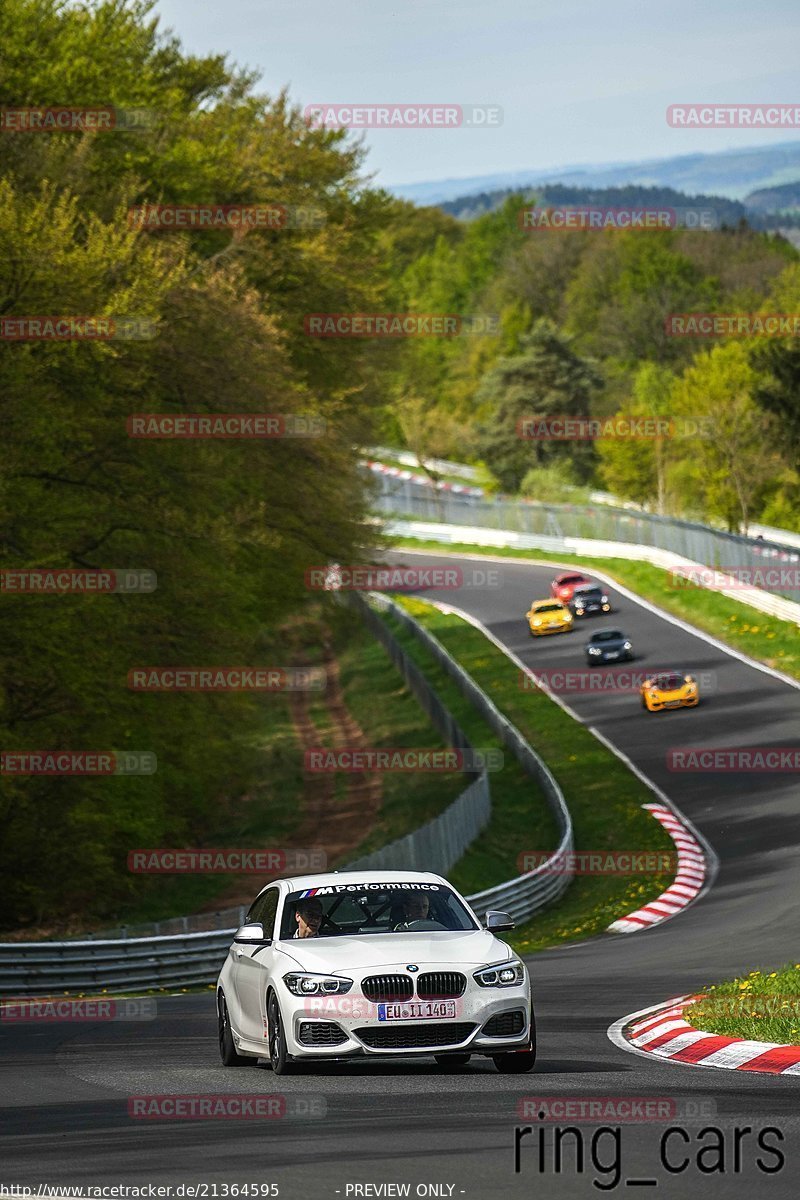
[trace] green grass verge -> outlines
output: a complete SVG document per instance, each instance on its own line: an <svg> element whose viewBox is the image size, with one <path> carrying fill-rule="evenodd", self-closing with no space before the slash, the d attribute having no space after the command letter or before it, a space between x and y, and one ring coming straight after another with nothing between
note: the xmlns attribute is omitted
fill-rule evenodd
<svg viewBox="0 0 800 1200"><path fill-rule="evenodd" d="M800 964L788 964L779 970L766 973L759 970L753 971L746 976L710 986L706 990L705 998L686 1008L683 1019L696 1028L716 1034L768 1042L800 1044Z"/></svg>
<svg viewBox="0 0 800 1200"><path fill-rule="evenodd" d="M573 820L576 850L673 851L675 847L661 825L641 808L654 796L610 750L539 690L522 690L518 668L476 628L417 599L397 597L398 601L439 639L541 756L560 784ZM515 786L508 795L501 779L492 777L493 813L491 824L448 875L461 892L470 894L518 875L520 852L552 849L556 843L556 826L540 790L527 776L521 793ZM528 952L601 933L609 924L657 896L671 883L671 875L577 876L561 900L512 933L509 940L519 951ZM453 684L443 684L420 644L395 628L398 637L435 683L442 696L476 746L494 744L470 725L469 707Z"/></svg>
<svg viewBox="0 0 800 1200"><path fill-rule="evenodd" d="M677 588L671 585L668 571L650 564L623 559L599 558L512 548L478 547L464 543L442 544L435 540L392 539L393 546L437 551L444 554L448 551L513 558L570 566L592 568L603 573L667 611L759 661L796 679L800 679L800 627L792 622L768 616L722 594L698 587Z"/></svg>

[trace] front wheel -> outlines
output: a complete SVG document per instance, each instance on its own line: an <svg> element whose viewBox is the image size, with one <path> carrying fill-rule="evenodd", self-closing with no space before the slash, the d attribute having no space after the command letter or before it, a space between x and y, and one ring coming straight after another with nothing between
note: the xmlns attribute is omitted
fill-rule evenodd
<svg viewBox="0 0 800 1200"><path fill-rule="evenodd" d="M290 1060L287 1052L286 1043L277 997L272 992L269 997L267 1012L269 1039L270 1062L274 1074L283 1075L288 1073Z"/></svg>
<svg viewBox="0 0 800 1200"><path fill-rule="evenodd" d="M434 1055L435 1060L439 1068L447 1072L464 1067L470 1062L471 1055L466 1052L461 1054L450 1054Z"/></svg>
<svg viewBox="0 0 800 1200"><path fill-rule="evenodd" d="M225 1067L244 1066L257 1066L258 1059L253 1056L239 1055L236 1050L231 1028L229 1015L224 993L220 991L218 999L218 1029L219 1047L221 1062Z"/></svg>

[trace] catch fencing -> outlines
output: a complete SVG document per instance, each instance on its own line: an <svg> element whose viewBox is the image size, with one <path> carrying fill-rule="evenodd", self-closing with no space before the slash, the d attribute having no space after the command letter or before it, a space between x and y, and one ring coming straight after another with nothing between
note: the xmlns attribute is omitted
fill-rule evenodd
<svg viewBox="0 0 800 1200"><path fill-rule="evenodd" d="M786 588L780 578L770 586L768 568L784 565L796 569L800 578L800 548L790 544L718 530L699 523L602 504L594 505L555 504L458 494L390 476L375 475L374 507L383 515L524 534L553 539L552 549L574 552L568 545L570 538L628 544L667 551L683 559L715 569L730 567L766 577L757 587L777 595L797 598L797 592Z"/></svg>

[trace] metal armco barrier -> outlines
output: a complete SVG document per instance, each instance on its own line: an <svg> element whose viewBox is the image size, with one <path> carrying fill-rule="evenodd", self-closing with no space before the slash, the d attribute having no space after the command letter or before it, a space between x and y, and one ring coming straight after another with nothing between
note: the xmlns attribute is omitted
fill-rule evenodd
<svg viewBox="0 0 800 1200"><path fill-rule="evenodd" d="M236 925L229 929L151 937L96 938L81 941L0 943L0 998L49 995L53 993L172 987L215 982L230 945ZM492 907L507 911L519 922L560 896L571 881L571 874L553 871L560 857L573 849L572 823L564 798L549 770L516 729L432 634L386 597L374 595L373 602L394 616L420 641L455 682L526 771L541 786L555 813L561 835L558 848L543 867L467 898L480 919ZM488 823L491 813L488 772L482 771L441 815L405 837L349 865L347 869L420 869L445 874ZM472 747L423 674L377 614L358 596L353 601L375 635L381 640L429 716L451 746ZM175 921L209 920L203 914Z"/></svg>
<svg viewBox="0 0 800 1200"><path fill-rule="evenodd" d="M515 755L525 772L539 783L553 812L560 834L559 846L547 862L533 871L467 897L479 918L492 908L508 911L517 921L526 919L540 908L558 898L571 882L571 873L558 869L558 864L574 847L571 818L561 790L546 765L530 746L516 727L503 716L488 696L436 638L402 608L383 595L373 594L371 598L374 604L397 619L426 649L440 666L452 679L507 749Z"/></svg>

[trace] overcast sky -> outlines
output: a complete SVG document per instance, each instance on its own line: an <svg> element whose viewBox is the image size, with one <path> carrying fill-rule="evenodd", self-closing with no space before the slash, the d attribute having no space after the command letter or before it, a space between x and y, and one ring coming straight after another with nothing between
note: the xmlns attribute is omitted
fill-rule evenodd
<svg viewBox="0 0 800 1200"><path fill-rule="evenodd" d="M491 128L367 131L368 167L384 185L575 163L624 161L800 139L800 131L680 130L666 126L665 106L681 102L800 102L797 65L800 46L800 4L795 0L760 0L756 5L729 0L527 0L158 0L156 10L192 53L227 52L232 60L262 72L262 90L275 94L284 84L300 106L316 102L494 104L503 108L503 124Z"/></svg>

